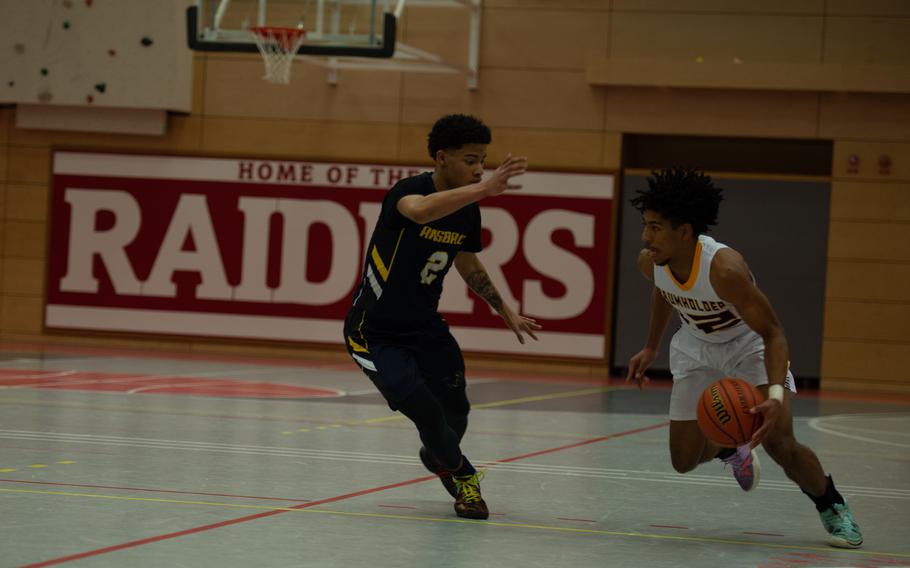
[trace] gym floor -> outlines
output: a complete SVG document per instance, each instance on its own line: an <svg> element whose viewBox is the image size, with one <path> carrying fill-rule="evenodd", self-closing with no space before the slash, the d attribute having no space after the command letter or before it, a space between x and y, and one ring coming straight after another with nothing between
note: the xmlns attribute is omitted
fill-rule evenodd
<svg viewBox="0 0 910 568"><path fill-rule="evenodd" d="M862 550L831 549L813 506L763 452L761 486L744 494L720 462L711 462L684 476L672 471L667 447L669 383L660 382L641 392L618 381L469 372L469 395L474 405L463 451L487 473L481 488L493 514L487 522L456 518L449 495L419 464L417 432L407 420L390 410L354 364L188 355L0 344L0 509L3 515L0 566L176 567L181 566L342 566L346 567L459 566L838 567L910 566L910 544L905 524L910 497L910 399L892 396L847 397L803 392L793 402L797 438L814 449L852 507L867 539Z"/></svg>

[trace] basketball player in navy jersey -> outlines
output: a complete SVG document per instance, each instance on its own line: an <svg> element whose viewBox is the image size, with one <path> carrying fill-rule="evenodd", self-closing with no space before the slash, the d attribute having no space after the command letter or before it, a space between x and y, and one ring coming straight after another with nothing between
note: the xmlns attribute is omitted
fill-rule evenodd
<svg viewBox="0 0 910 568"><path fill-rule="evenodd" d="M716 223L722 190L714 186L710 177L692 169L672 168L657 172L648 181L648 188L631 201L642 214L644 247L638 258L639 270L653 285L649 336L644 348L630 359L626 381L635 379L640 387L650 379L644 373L656 358L656 351L674 308L682 321L670 344L670 364L673 381L670 405L670 450L673 467L681 474L693 470L697 465L718 458L731 465L736 480L746 492L758 484L760 465L752 449L761 443L768 454L814 503L834 547L859 548L864 540L849 507L811 449L794 440L789 398L795 387L789 364L788 344L781 325L766 296L759 290L743 257L738 252L703 234ZM696 404L707 385L725 376L739 377L755 385L767 399L750 411L763 414L763 423L750 442L735 449L720 448L703 435L696 422Z"/></svg>
<svg viewBox="0 0 910 568"><path fill-rule="evenodd" d="M353 303L344 323L344 340L350 354L392 407L407 416L416 426L423 445L418 454L426 468L437 475L454 499L457 516L475 519L488 519L488 509L480 493L479 473L461 451L460 442L465 433L470 405L465 392L465 369L461 350L437 309L445 276L453 265L471 289L497 311L522 344L525 334L537 340L534 332L542 328L532 319L519 315L502 300L476 253L481 250L481 219L477 201L522 187L509 181L527 170L527 158L508 156L486 180L482 180L487 146L491 141L490 129L479 120L467 115L449 115L437 120L428 137L428 149L436 170L398 181L387 193L366 254L362 282L355 291Z"/></svg>

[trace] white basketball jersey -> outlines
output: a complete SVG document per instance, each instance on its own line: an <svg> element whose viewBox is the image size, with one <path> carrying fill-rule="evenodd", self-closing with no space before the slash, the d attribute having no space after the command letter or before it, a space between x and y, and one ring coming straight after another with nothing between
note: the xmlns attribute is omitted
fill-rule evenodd
<svg viewBox="0 0 910 568"><path fill-rule="evenodd" d="M697 338L714 343L726 342L750 331L733 306L720 299L710 283L710 270L713 258L717 251L727 246L717 242L713 238L702 235L698 238L691 272L687 282L681 283L676 280L668 266L654 266L654 282L662 296L679 314L683 326Z"/></svg>

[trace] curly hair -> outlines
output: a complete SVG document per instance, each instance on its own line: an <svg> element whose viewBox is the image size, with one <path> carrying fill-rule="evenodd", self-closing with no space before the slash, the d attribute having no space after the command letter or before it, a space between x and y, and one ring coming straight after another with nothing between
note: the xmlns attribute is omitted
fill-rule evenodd
<svg viewBox="0 0 910 568"><path fill-rule="evenodd" d="M481 120L469 115L457 114L451 114L437 120L428 136L428 149L430 157L435 159L437 150L458 149L467 144L489 144L491 140L491 131Z"/></svg>
<svg viewBox="0 0 910 568"><path fill-rule="evenodd" d="M648 189L644 191L639 190L637 197L630 200L632 204L640 213L648 210L653 211L670 220L674 227L687 223L691 224L695 235L706 233L711 225L716 225L720 202L723 200L721 188L715 187L709 176L694 169L673 167L651 172L653 176L648 178Z"/></svg>

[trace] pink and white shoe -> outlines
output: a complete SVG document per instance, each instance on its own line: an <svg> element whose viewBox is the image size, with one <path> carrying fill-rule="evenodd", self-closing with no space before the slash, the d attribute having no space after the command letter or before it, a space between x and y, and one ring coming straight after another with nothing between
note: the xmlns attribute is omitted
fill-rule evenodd
<svg viewBox="0 0 910 568"><path fill-rule="evenodd" d="M743 490L748 492L757 487L759 481L761 468L757 455L751 449L747 443L738 447L734 454L722 460L725 463L731 465L733 474L737 482Z"/></svg>

